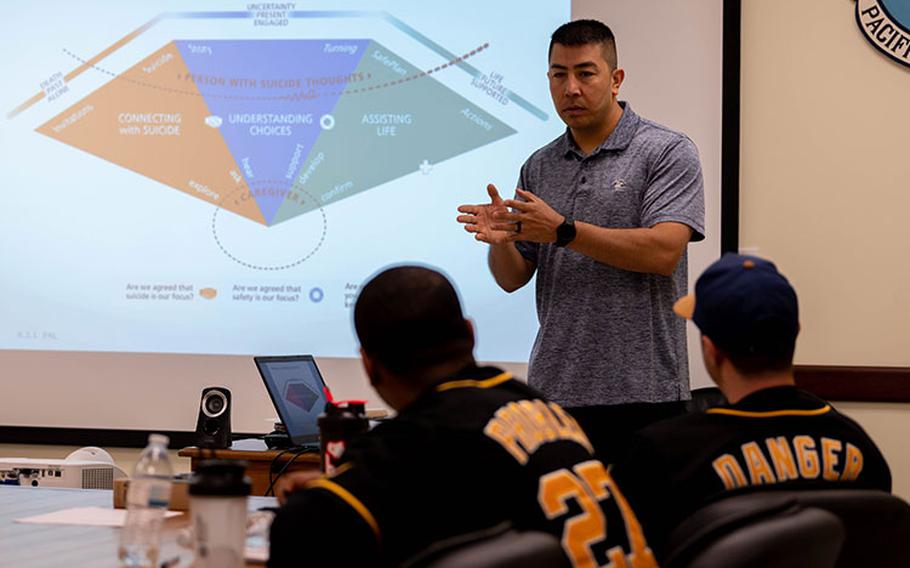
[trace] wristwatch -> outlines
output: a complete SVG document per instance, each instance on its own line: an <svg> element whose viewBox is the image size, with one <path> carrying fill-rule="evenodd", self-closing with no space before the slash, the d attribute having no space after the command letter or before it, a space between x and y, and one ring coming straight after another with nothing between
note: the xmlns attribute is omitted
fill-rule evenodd
<svg viewBox="0 0 910 568"><path fill-rule="evenodd" d="M560 247L564 247L573 241L576 236L576 228L573 220L570 216L566 215L562 224L557 227L556 232L556 237L555 246Z"/></svg>

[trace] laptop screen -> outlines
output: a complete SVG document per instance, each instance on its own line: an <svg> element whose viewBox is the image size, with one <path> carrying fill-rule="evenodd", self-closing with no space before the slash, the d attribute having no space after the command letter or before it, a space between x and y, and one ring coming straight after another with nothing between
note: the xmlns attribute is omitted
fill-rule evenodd
<svg viewBox="0 0 910 568"><path fill-rule="evenodd" d="M256 357L254 360L280 418L286 428L293 444L300 445L317 443L319 438L317 419L324 410L326 402L325 391L325 384L313 357L309 355Z"/></svg>

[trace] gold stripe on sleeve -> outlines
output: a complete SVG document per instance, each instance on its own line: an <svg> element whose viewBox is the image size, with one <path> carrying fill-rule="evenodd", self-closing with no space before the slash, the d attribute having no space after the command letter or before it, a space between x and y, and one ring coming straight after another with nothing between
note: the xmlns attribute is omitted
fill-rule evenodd
<svg viewBox="0 0 910 568"><path fill-rule="evenodd" d="M377 541L380 540L380 533L379 526L375 518L366 506L355 496L343 487L336 483L327 479L319 479L311 481L307 484L307 488L319 488L324 489L334 494L341 499L358 513L367 523L375 534Z"/></svg>
<svg viewBox="0 0 910 568"><path fill-rule="evenodd" d="M435 387L436 392L442 392L454 389L463 388L479 388L483 389L490 388L497 386L512 379L512 375L508 371L487 379L481 380L468 379L452 381L440 384Z"/></svg>

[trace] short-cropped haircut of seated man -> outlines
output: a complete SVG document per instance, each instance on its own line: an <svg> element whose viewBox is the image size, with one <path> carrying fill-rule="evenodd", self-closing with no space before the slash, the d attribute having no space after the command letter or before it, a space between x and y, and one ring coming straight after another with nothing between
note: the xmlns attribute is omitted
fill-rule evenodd
<svg viewBox="0 0 910 568"><path fill-rule="evenodd" d="M691 319L700 330L704 365L730 404L656 423L638 432L631 443L631 452L611 470L644 525L646 534L660 559L667 534L690 514L714 499L741 492L778 488L793 489L827 489L838 488L891 490L891 472L878 448L859 425L833 408L829 403L795 386L792 362L799 328L798 305L795 291L773 263L759 258L728 253L706 269L696 282L694 293L679 300L673 308L679 315Z"/></svg>
<svg viewBox="0 0 910 568"><path fill-rule="evenodd" d="M328 477L291 476L282 486L279 498L285 500L272 525L270 566L396 565L441 540L511 523L514 528L548 531L558 538L572 566L656 566L637 520L601 462L594 460L590 443L576 422L561 408L499 368L477 366L473 356L474 336L472 324L464 317L455 289L441 273L422 267L405 266L386 269L362 287L353 313L364 369L376 391L398 414L350 443L336 472Z"/></svg>

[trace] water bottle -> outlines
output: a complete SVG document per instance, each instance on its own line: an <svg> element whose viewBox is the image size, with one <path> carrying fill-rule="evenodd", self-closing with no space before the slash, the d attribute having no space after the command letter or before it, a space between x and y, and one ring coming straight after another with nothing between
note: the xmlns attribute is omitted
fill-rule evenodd
<svg viewBox="0 0 910 568"><path fill-rule="evenodd" d="M120 567L141 568L156 568L159 548L160 535L165 513L169 505L173 473L167 452L169 437L158 434L150 434L148 445L143 451L130 480L127 495L127 515L125 524L120 536L119 555Z"/></svg>

